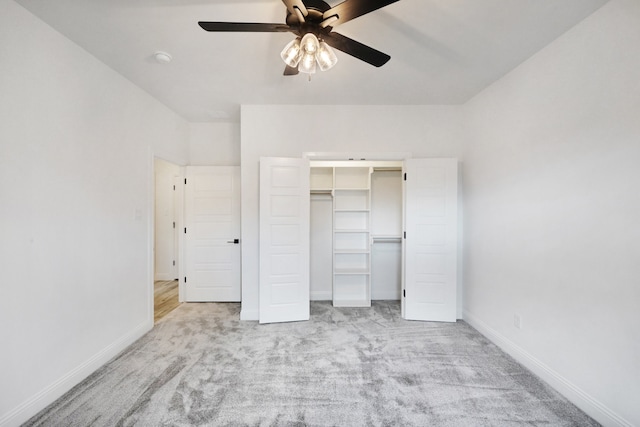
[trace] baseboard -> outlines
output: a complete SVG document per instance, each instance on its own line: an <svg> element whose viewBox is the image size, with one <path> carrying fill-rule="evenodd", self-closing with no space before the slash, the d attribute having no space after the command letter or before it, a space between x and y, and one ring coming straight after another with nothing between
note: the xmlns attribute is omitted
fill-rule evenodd
<svg viewBox="0 0 640 427"><path fill-rule="evenodd" d="M396 290L391 290L389 291L380 291L372 292L372 300L378 300L397 301L401 299L401 293Z"/></svg>
<svg viewBox="0 0 640 427"><path fill-rule="evenodd" d="M466 322L499 347L555 389L587 414L600 423L605 426L634 427L631 423L587 393L547 365L507 338L493 329L467 310L463 310L463 318Z"/></svg>
<svg viewBox="0 0 640 427"><path fill-rule="evenodd" d="M400 294L396 291L390 291L388 292L380 292L372 296L372 300L377 300L394 301L400 300ZM310 301L332 301L332 291L311 291L310 294Z"/></svg>
<svg viewBox="0 0 640 427"><path fill-rule="evenodd" d="M136 327L130 332L120 338L99 352L89 359L31 397L14 409L5 414L0 417L0 427L10 427L19 426L38 413L64 394L137 340L153 328L153 321L146 320Z"/></svg>
<svg viewBox="0 0 640 427"><path fill-rule="evenodd" d="M259 319L259 311L257 310L247 310L241 309L240 316L240 320L245 321L258 321Z"/></svg>
<svg viewBox="0 0 640 427"><path fill-rule="evenodd" d="M332 299L332 292L330 291L311 291L310 294L310 300L313 301L331 301Z"/></svg>

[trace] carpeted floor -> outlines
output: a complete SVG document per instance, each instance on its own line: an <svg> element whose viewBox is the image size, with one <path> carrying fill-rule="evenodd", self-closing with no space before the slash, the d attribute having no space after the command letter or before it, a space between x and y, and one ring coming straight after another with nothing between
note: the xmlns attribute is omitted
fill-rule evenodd
<svg viewBox="0 0 640 427"><path fill-rule="evenodd" d="M372 309L335 308L328 302L314 302L311 306L311 320L307 322L265 325L239 321L239 304L183 304L160 321L152 331L49 407L27 422L27 426L258 426L594 426L598 424L522 367L464 322L453 324L403 321L398 302L374 302Z"/></svg>

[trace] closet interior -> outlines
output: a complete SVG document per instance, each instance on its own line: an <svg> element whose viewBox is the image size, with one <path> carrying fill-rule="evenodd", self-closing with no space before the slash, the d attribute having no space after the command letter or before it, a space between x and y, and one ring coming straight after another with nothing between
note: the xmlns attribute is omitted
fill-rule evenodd
<svg viewBox="0 0 640 427"><path fill-rule="evenodd" d="M334 306L349 307L370 307L372 300L399 300L401 292L402 266L403 191L402 180L402 162L386 161L312 161L310 171L311 212L310 225L311 233L310 296L312 300L332 300Z"/></svg>

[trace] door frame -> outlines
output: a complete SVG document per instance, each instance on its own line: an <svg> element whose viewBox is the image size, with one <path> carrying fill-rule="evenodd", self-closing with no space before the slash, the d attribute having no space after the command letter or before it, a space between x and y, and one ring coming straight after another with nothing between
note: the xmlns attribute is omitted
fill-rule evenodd
<svg viewBox="0 0 640 427"><path fill-rule="evenodd" d="M180 174L174 181L176 186L175 197L176 221L176 257L179 288L178 286L179 296L179 302L181 303L185 301L185 293L186 293L184 280L185 274L185 259L184 255L185 245L185 234L180 232L184 226L184 190L185 166L180 166Z"/></svg>
<svg viewBox="0 0 640 427"><path fill-rule="evenodd" d="M148 294L147 298L148 302L147 317L149 323L153 328L154 320L155 256L155 207L156 203L155 192L155 175L156 171L155 160L159 159L177 166L179 171L173 181L184 182L184 165L179 164L174 161L167 159L149 150L149 177L148 181L149 185L148 193L150 196L148 202L149 221L148 232L149 237L148 242L148 259L147 264L148 288ZM174 248L179 282L178 286L179 296L179 302L183 302L184 289L183 260L184 237L182 233L177 232L177 246ZM174 197L174 207L176 223L176 230L180 230L183 225L184 199L183 197L184 191L184 185L176 185Z"/></svg>
<svg viewBox="0 0 640 427"><path fill-rule="evenodd" d="M408 152L302 152L302 158L306 158L312 161L375 161L402 161L413 158L412 153Z"/></svg>
<svg viewBox="0 0 640 427"><path fill-rule="evenodd" d="M303 153L303 158L309 158L311 166L342 167L350 167L349 161L353 161L353 167L392 168L399 168L404 171L404 161L412 158L412 154L407 152L372 153L344 152L325 152L321 153L317 152L312 153ZM401 241L401 272L400 283L401 287L400 292L401 296L400 299L402 307L404 307L403 291L405 287L405 270L404 266L405 256L405 246L406 242L403 238ZM402 229L405 230L404 205L404 184L402 187ZM369 288L372 283L372 278L369 274ZM373 254L369 253L369 264L371 262Z"/></svg>

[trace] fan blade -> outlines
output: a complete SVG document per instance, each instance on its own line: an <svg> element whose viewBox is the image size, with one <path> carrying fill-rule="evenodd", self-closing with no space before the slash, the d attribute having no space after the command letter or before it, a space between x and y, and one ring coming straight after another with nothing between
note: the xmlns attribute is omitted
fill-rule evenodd
<svg viewBox="0 0 640 427"><path fill-rule="evenodd" d="M297 67L291 67L287 65L286 66L283 75L286 76L298 75L299 71Z"/></svg>
<svg viewBox="0 0 640 427"><path fill-rule="evenodd" d="M284 24L268 23L247 23L225 22L202 22L197 22L203 30L214 32L287 32L292 31L290 27Z"/></svg>
<svg viewBox="0 0 640 427"><path fill-rule="evenodd" d="M330 46L354 57L377 67L380 67L390 60L390 56L384 53L356 41L340 34L335 32L331 32L323 36L323 40Z"/></svg>
<svg viewBox="0 0 640 427"><path fill-rule="evenodd" d="M399 1L400 0L345 0L345 1L326 11L323 15L323 21L337 15L338 19L331 24L332 27L342 24L363 15Z"/></svg>
<svg viewBox="0 0 640 427"><path fill-rule="evenodd" d="M302 14L305 18L308 14L307 8L302 0L282 0L283 2L286 6L290 14L296 15L295 8L298 8Z"/></svg>

